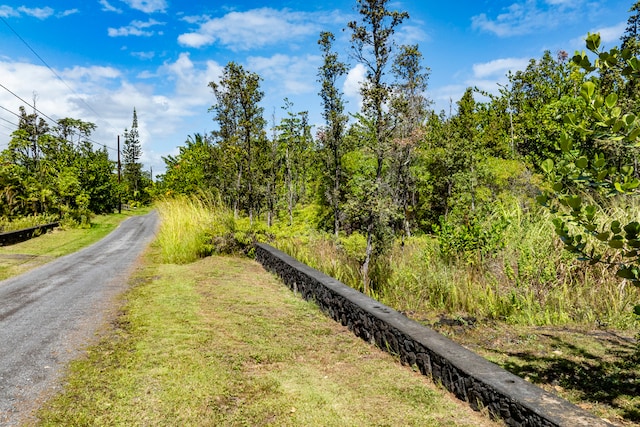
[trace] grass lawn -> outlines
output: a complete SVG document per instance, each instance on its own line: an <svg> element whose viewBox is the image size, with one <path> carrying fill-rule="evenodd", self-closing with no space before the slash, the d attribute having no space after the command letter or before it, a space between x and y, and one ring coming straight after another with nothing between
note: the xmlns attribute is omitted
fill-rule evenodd
<svg viewBox="0 0 640 427"><path fill-rule="evenodd" d="M497 425L421 375L400 364L397 359L355 337L350 331L326 317L314 304L301 300L253 260L235 257L209 257L187 265L161 264L158 246L153 245L131 279L131 289L123 296L121 313L100 342L87 350L86 357L72 364L63 392L49 400L39 414L39 425L184 426L472 426Z"/></svg>

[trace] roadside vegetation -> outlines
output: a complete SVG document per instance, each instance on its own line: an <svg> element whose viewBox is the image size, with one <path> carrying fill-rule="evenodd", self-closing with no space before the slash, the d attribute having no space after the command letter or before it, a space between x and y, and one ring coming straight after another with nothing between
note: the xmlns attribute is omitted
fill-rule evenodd
<svg viewBox="0 0 640 427"><path fill-rule="evenodd" d="M259 76L231 61L218 81L210 83L215 101L210 110L219 129L209 135L192 136L175 156L166 157L166 172L155 186L156 194L197 196L225 215L217 224L227 227L222 240L218 229L203 232L198 256L234 248L250 253L252 240L265 240L354 287L405 312L440 311L450 317L467 316L524 325L605 325L635 335L640 311L640 234L638 194L640 171L636 164L640 141L639 101L640 37L634 23L640 18L640 1L631 8L628 27L618 47L603 51L598 34L587 35L585 52L547 52L539 59L532 59L526 69L507 75L509 83L496 95L469 88L448 113L431 111L428 96L428 70L418 46L396 46L393 36L410 17L404 12L390 9L388 2L356 1L359 19L345 24L353 42L349 54L367 69L360 112L347 116L339 84L349 68L333 47L334 35L322 31L317 44L323 60L317 74L325 123L313 137L307 115L283 99L283 118L269 129L263 117Z"/></svg>
<svg viewBox="0 0 640 427"><path fill-rule="evenodd" d="M212 256L187 264L163 263L162 246L154 243L131 280L132 289L123 296L122 311L100 343L88 349L86 358L73 362L62 393L48 402L40 412L38 425L214 426L257 425L290 426L313 425L333 426L356 425L458 426L488 426L497 425L408 367L401 367L396 359L352 335L350 331L326 317L316 306L295 296L273 276L264 271L258 264L244 257Z"/></svg>
<svg viewBox="0 0 640 427"><path fill-rule="evenodd" d="M452 259L441 252L437 239L427 236L398 240L389 253L385 271L388 285L373 297L444 334L510 371L577 404L616 425L633 425L640 421L638 385L640 354L637 350L637 322L630 308L637 302L635 288L621 286L614 272L603 269L597 271L562 250L561 243L553 239L553 226L543 214L534 225L520 212L520 222L515 221L518 211L514 211L512 220L516 228L507 233L504 250L487 260L477 259L470 264L468 256ZM270 243L305 263L357 288L361 282L355 246L346 241L337 248L330 233L319 232L302 219L312 214L304 210L294 212L294 226L289 226L285 215L268 228L264 222L251 225L248 218L234 219L230 210L198 197L178 196L159 204L161 217L172 224L180 220L185 225L180 239L158 240L160 245L181 245L181 241L200 241L200 247L192 246L187 258L198 258L202 253L251 255L253 241ZM183 217L185 213L193 217L208 217L205 228L190 227ZM510 278L505 271L509 266L522 269ZM162 254L169 251L159 248L159 256L168 261ZM560 277L562 285L552 286ZM360 257L365 248L359 246ZM520 281L514 286L511 280Z"/></svg>
<svg viewBox="0 0 640 427"><path fill-rule="evenodd" d="M118 175L115 162L110 159L107 147L97 148L90 136L96 128L95 124L72 118L63 118L54 123L49 123L35 113L27 113L25 107L20 107L18 129L12 132L8 147L0 152L0 231L7 231L57 221L67 227L85 227L90 224L93 215L110 213L120 209L123 203L132 208L147 205L150 201L151 176L143 171L140 161L141 149L138 133L137 115L134 107L131 130L124 130L122 174Z"/></svg>
<svg viewBox="0 0 640 427"><path fill-rule="evenodd" d="M308 115L283 98L282 119L265 120L260 75L231 60L215 82L210 82L214 133L189 136L176 155L165 157L166 170L155 183L143 179L139 157L136 114L127 138L130 167L123 186L113 187L113 164L110 170L110 204L123 193L136 204L156 197L163 223L151 264L186 272L227 253L251 255L254 241L267 242L316 268L471 347L507 369L549 389L620 425L640 422L640 375L638 338L640 309L640 62L640 0L633 3L620 45L604 50L598 33L585 36L585 49L572 55L562 50L531 59L525 70L510 73L496 94L469 88L448 111L435 112L428 97L429 70L418 45L398 45L397 33L410 17L387 0L356 0L356 20L344 23L352 44L348 52L335 52L333 33L320 32L317 46L322 62L317 73L324 124L313 130ZM61 122L46 138L38 139L34 118L22 111L21 128L0 158L8 166L0 171L0 183L6 183L0 199L0 213L9 220L32 214L47 214L52 206L70 222L83 224L95 200L79 175L80 168L57 156L66 146L77 160L92 154L87 139L92 127L82 122ZM359 112L347 115L340 87L349 69L357 64L365 68ZM69 135L77 133L86 144L72 144ZM50 146L34 147L36 141L52 142Z"/></svg>

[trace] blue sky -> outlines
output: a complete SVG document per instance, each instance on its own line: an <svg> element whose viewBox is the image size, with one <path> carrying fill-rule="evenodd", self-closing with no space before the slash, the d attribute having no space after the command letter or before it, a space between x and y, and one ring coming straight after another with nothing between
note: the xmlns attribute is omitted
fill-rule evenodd
<svg viewBox="0 0 640 427"><path fill-rule="evenodd" d="M362 68L349 55L349 33L345 24L356 17L356 0L325 0L321 2L293 0L180 1L174 0L68 0L0 1L0 85L0 138L0 149L5 148L19 119L5 109L18 113L18 106L35 100L37 109L52 119L71 117L95 123L99 126L92 139L115 149L118 134L131 125L133 107L137 109L145 170L153 167L154 175L164 170L163 155L175 154L190 134L211 132L216 127L208 110L215 100L207 82L216 81L227 62L234 61L263 77L265 118L282 117L285 96L292 102L294 111L309 111L311 123L321 126L319 91L316 75L321 59L317 43L319 31L332 31L336 36L335 49L351 69L347 77L340 83L351 111L358 107L358 83L362 78ZM524 69L531 58L539 59L545 50L553 52L583 50L586 32L600 32L606 48L618 45L634 0L451 0L447 1L405 0L390 2L390 8L409 12L410 18L398 29L398 43L419 44L426 65L431 70L427 94L437 110L449 110L450 101L456 102L468 86L476 86L495 93L509 70Z"/></svg>

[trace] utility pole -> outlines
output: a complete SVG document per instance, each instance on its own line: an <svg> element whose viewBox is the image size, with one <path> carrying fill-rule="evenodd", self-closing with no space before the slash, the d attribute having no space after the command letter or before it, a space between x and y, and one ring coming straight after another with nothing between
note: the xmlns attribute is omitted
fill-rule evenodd
<svg viewBox="0 0 640 427"><path fill-rule="evenodd" d="M117 158L118 180L118 213L121 214L122 205L121 198L121 168L120 147L120 135L118 135L117 138Z"/></svg>

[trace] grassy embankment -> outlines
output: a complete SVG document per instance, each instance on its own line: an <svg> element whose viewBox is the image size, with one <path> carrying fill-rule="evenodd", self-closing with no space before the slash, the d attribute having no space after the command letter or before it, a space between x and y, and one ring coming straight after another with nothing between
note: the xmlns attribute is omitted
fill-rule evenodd
<svg viewBox="0 0 640 427"><path fill-rule="evenodd" d="M640 302L640 290L614 276L616 271L578 261L565 251L554 233L550 215L546 211L525 212L516 204L503 208L500 214L486 220L486 229L501 222L498 250L490 254L474 253L444 254L437 239L431 236L417 236L395 244L388 256L381 263L383 281L375 290L375 298L434 328L508 370L619 425L636 425L640 420L640 357L637 338L639 324L631 309ZM361 286L358 258L363 250L346 239L336 245L325 235L299 230L288 234L281 232L274 244L300 260L356 288ZM631 206L614 208L610 214L624 223L640 216L640 205L636 202Z"/></svg>
<svg viewBox="0 0 640 427"><path fill-rule="evenodd" d="M122 313L102 341L88 350L86 358L73 363L63 392L50 401L40 413L40 425L181 425L200 426L263 425L286 426L317 425L329 426L360 425L480 426L494 424L481 414L473 411L418 373L400 365L396 359L355 337L347 330L326 317L312 304L301 300L255 262L243 257L214 256L194 261L203 251L203 235L210 235L211 226L225 228L230 218L225 214L219 215L197 202L184 200L177 205L170 202L158 205L163 221L157 242L152 245L131 281L132 289L124 295Z"/></svg>
<svg viewBox="0 0 640 427"><path fill-rule="evenodd" d="M419 236L397 243L380 267L386 283L377 286L375 297L387 304L461 342L490 360L542 387L620 425L637 423L640 419L640 366L636 338L638 325L630 308L640 300L638 289L620 282L613 272L602 268L594 268L575 260L563 250L553 231L550 218L545 212L525 212L517 205L503 208L500 215L486 221L502 223L499 250L491 254L463 253L459 257L443 256L438 240L430 236ZM183 254L172 261L194 259L219 247L237 247L250 242L253 237L267 240L306 263L356 288L360 285L358 258L363 250L355 239L342 239L337 246L328 235L317 232L309 220L315 216L307 210L300 211L293 227L277 225L267 230L262 224L250 228L246 219L237 220L219 209L211 209L198 201L181 201L171 208L186 212L185 202L193 210L188 216L203 219L191 222L199 237L188 239L167 227L165 237L176 242L167 255ZM640 215L640 209L632 206L612 213L619 216ZM207 215L215 216L221 213L222 219L213 222Z"/></svg>
<svg viewBox="0 0 640 427"><path fill-rule="evenodd" d="M88 359L74 366L67 391L53 402L42 416L47 426L84 416L87 423L128 424L124 421L140 413L139 423L171 424L176 419L165 417L169 407L185 420L219 420L222 425L248 424L266 415L261 399L275 390L277 402L292 389L284 383L269 383L274 378L265 373L265 368L278 368L291 361L317 363L318 352L298 352L313 346L336 349L333 334L346 339L347 335L317 324L323 319L284 311L282 300L276 303L277 310L262 308L259 322L247 322L245 309L262 303L246 303L243 296L225 296L224 292L253 289L242 277L232 276L225 281L221 272L254 269L256 265L246 260L214 257L182 265L212 251L214 246L233 247L250 241L252 233L247 224L199 202L184 200L164 207L164 212L182 212L188 219L169 224L170 215L162 214L165 225L159 239L168 239L150 255L134 282L138 284L127 297L128 304L114 331L102 344L90 350ZM546 219L536 223L514 209L508 232L519 244L506 242L504 251L480 264L463 260L444 260L438 254L436 241L426 237L413 238L392 251L393 270L386 289L378 289L379 299L436 328L507 369L619 425L633 425L640 421L639 364L632 322L621 312L635 297L632 290L622 286L606 272L590 271L581 263L571 262L554 239ZM299 226L257 230L259 235L276 239L282 248L346 282L359 275L352 254L358 252L346 242L338 248L302 220ZM272 413L274 424L283 421L276 415L284 412L291 422L304 423L299 411L304 405L336 409L334 398L309 392L304 404L295 403L300 391L294 388L296 396ZM270 326L273 313L281 324L289 316L303 331L295 329L284 343L279 334L289 334ZM350 344L339 342L349 351L335 355L334 365L344 367L344 362L352 359ZM343 386L368 395L369 385L360 385L354 377ZM183 388L196 396L197 408L181 403L186 399L178 390ZM308 326L312 332L302 344L296 337L293 349L287 347L290 338L300 336ZM233 333L222 329L219 322L234 323L240 328ZM317 330L324 330L331 341L307 341L325 335ZM546 301L562 303L536 312ZM360 354L357 366L373 356ZM367 382L380 371L367 371ZM260 388L268 378L268 393ZM183 235L187 222L193 231ZM441 418L436 424L447 424L448 417ZM271 336L275 346L263 342ZM212 378L212 371L220 372L221 377ZM294 375L277 372L283 379ZM583 295L592 295L588 301L581 300ZM509 274L508 265L518 267ZM517 307L509 308L507 302L512 301ZM165 419L153 416L157 410ZM503 306L507 311L490 309ZM218 332L234 339L221 338Z"/></svg>

